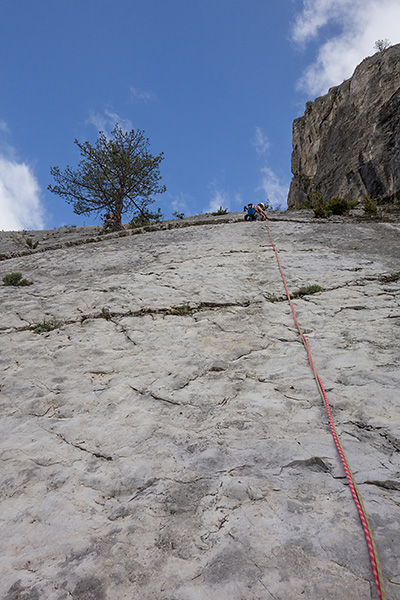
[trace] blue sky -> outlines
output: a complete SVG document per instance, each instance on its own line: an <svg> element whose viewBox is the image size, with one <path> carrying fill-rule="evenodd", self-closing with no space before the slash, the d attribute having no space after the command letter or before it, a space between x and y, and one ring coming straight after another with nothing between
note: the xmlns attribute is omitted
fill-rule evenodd
<svg viewBox="0 0 400 600"><path fill-rule="evenodd" d="M217 209L221 205L231 211L241 211L245 203L269 200L272 205L285 207L290 178L292 121L304 113L305 103L350 77L359 61L375 52L374 42L386 38L393 44L400 42L400 0L0 0L0 229L34 229L99 223L91 218L75 215L72 206L48 191L51 166L76 167L81 157L73 139L95 141L100 130L109 133L117 121L123 128L145 130L153 154L165 153L160 172L168 192L155 197L154 209L160 207L165 218L170 218L175 210L189 216Z"/></svg>

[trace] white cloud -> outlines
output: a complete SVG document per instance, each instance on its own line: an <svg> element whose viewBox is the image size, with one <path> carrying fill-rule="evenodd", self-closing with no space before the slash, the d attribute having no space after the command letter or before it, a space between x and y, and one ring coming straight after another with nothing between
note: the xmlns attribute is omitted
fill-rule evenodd
<svg viewBox="0 0 400 600"><path fill-rule="evenodd" d="M283 211L287 206L287 200L289 189L289 184L281 180L265 161L264 166L260 171L261 175L261 180L260 185L256 188L255 192L261 192L263 196L262 201L273 208L281 207ZM258 157L265 155L270 146L267 136L262 132L261 128L256 127L255 137L253 139L253 146L255 147Z"/></svg>
<svg viewBox="0 0 400 600"><path fill-rule="evenodd" d="M229 205L229 198L228 194L224 191L215 189L209 203L208 207L203 211L207 213L216 212L221 208L229 210L230 206Z"/></svg>
<svg viewBox="0 0 400 600"><path fill-rule="evenodd" d="M43 208L41 203L39 186L29 166L24 163L19 163L13 160L0 156L0 229L5 230L40 229L44 228L43 217Z"/></svg>
<svg viewBox="0 0 400 600"><path fill-rule="evenodd" d="M306 70L298 83L298 88L308 93L316 95L326 93L329 87L338 85L351 76L355 68L365 57L369 56L375 52L374 45L378 39L388 39L393 44L400 42L400 4L399 0L303 0L303 11L297 17L292 32L292 40L299 44L305 44L313 40L319 40L318 36L324 34L326 38L319 47L316 59Z"/></svg>
<svg viewBox="0 0 400 600"><path fill-rule="evenodd" d="M330 23L336 22L343 26L347 23L350 15L353 11L357 12L368 0L303 0L303 10L301 14L297 16L293 29L292 36L293 40L298 43L305 43L316 37L320 29Z"/></svg>
<svg viewBox="0 0 400 600"><path fill-rule="evenodd" d="M283 211L287 205L287 200L289 189L289 184L281 181L277 175L269 167L265 166L261 171L262 176L260 185L256 190L264 192L264 202L275 208L281 207Z"/></svg>
<svg viewBox="0 0 400 600"><path fill-rule="evenodd" d="M90 111L90 115L86 122L88 124L94 125L98 132L104 132L106 136L109 136L116 123L125 131L131 131L133 128L131 121L122 117L115 112L106 109L103 113L97 113L93 111Z"/></svg>
<svg viewBox="0 0 400 600"><path fill-rule="evenodd" d="M156 96L153 92L149 91L144 91L139 89L132 86L130 88L130 93L132 98L135 99L142 101L146 103L153 101L154 101L158 98Z"/></svg>
<svg viewBox="0 0 400 600"><path fill-rule="evenodd" d="M242 197L238 193L231 195L226 191L220 188L216 180L212 180L208 186L211 192L211 196L210 201L208 206L203 209L204 213L217 212L221 207L228 210L242 210Z"/></svg>
<svg viewBox="0 0 400 600"><path fill-rule="evenodd" d="M257 126L255 132L253 140L253 144L259 157L263 156L268 150L270 145L269 141L267 137L263 132L261 128Z"/></svg>
<svg viewBox="0 0 400 600"><path fill-rule="evenodd" d="M190 209L189 210L188 200L183 193L181 193L171 202L170 209L172 213L176 212L177 213L183 213L186 215L188 214Z"/></svg>

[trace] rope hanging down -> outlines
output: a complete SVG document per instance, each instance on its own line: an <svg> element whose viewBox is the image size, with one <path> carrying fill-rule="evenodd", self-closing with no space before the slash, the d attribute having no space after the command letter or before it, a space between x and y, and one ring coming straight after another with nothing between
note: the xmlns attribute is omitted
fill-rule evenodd
<svg viewBox="0 0 400 600"><path fill-rule="evenodd" d="M309 346L307 340L298 324L293 304L291 300L277 251L271 236L268 218L266 222L270 242L275 254L288 301L291 307L294 321L308 355L308 359L316 381L318 389L327 411L330 427L350 488L363 528L367 544L379 600L385 600L386 598L378 554L364 505L358 488L338 435L334 425L326 392L318 375L314 366Z"/></svg>

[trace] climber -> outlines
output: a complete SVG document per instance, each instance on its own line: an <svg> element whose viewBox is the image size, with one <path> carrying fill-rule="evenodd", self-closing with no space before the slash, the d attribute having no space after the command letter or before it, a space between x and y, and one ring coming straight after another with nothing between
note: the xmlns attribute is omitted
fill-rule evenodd
<svg viewBox="0 0 400 600"><path fill-rule="evenodd" d="M244 217L244 220L247 221L251 221L256 220L260 218L256 210L253 206L252 203L249 203L247 207L245 207L247 211Z"/></svg>
<svg viewBox="0 0 400 600"><path fill-rule="evenodd" d="M260 217L263 221L267 220L267 216L265 212L265 205L261 203L259 203L255 208L256 211Z"/></svg>
<svg viewBox="0 0 400 600"><path fill-rule="evenodd" d="M106 231L116 231L117 229L116 223L114 217L115 216L111 213L106 213L104 216L103 230Z"/></svg>

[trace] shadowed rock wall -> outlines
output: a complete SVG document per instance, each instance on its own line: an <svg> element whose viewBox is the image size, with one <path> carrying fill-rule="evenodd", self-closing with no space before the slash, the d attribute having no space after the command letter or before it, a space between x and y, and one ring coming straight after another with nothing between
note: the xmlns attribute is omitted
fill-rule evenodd
<svg viewBox="0 0 400 600"><path fill-rule="evenodd" d="M331 88L327 94L307 103L304 116L295 120L293 124L292 180L288 200L288 208L304 206L312 197L313 192L321 192L325 200L335 197L343 197L360 202L366 194L392 201L400 199L400 44L365 59L356 69L352 77L336 87Z"/></svg>
<svg viewBox="0 0 400 600"><path fill-rule="evenodd" d="M376 599L371 568L360 522L328 426L327 418L287 303L275 258L269 243L265 223L222 223L218 219L205 225L119 237L113 235L77 246L52 248L59 232L34 234L49 249L0 261L0 280L7 273L19 271L34 284L22 288L0 286L0 366L0 599L5 600L205 600L299 600ZM400 292L399 223L364 223L335 218L322 225L304 211L300 214L271 215L271 229L291 293L308 284L319 284L325 291L294 300L299 322L308 338L316 366L330 398L333 417L365 503L381 559L388 599L400 600L399 368ZM9 233L0 233L0 252L10 252ZM79 242L79 230L60 237Z"/></svg>

